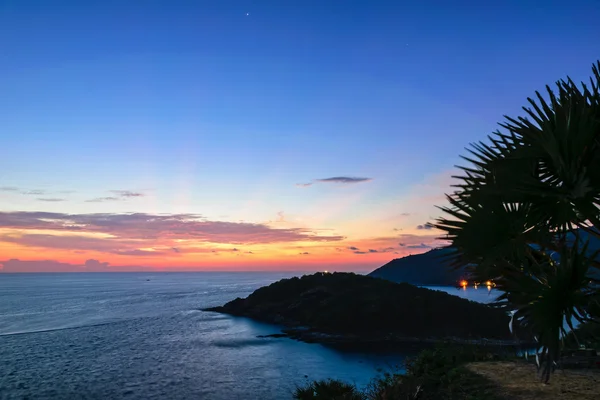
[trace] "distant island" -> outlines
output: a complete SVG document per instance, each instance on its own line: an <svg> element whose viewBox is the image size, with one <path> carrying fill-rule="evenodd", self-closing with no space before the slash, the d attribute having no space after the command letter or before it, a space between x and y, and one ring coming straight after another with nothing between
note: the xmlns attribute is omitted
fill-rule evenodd
<svg viewBox="0 0 600 400"><path fill-rule="evenodd" d="M317 273L299 278L284 279L257 290L245 299L238 298L222 306L211 308L205 310L252 318L259 321L285 326L283 332L272 336L285 336L308 342L363 345L368 344L432 343L446 341L459 343L489 341L501 344L516 344L508 329L509 318L503 311L442 292L419 287L405 283L395 283L372 277L350 273Z"/></svg>
<svg viewBox="0 0 600 400"><path fill-rule="evenodd" d="M420 286L456 286L461 280L469 278L464 270L456 270L450 267L448 262L446 256L452 252L452 248L444 248L434 249L422 254L406 256L406 257L395 259L368 274L368 276L385 279L394 282L404 282Z"/></svg>

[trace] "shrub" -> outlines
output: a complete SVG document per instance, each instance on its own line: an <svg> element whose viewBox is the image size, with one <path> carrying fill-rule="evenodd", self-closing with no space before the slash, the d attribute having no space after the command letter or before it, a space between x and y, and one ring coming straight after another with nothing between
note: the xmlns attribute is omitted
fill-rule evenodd
<svg viewBox="0 0 600 400"><path fill-rule="evenodd" d="M394 371L381 372L361 391L354 386L336 380L318 381L297 389L293 397L298 400L322 399L333 400L339 399L364 400L395 400L399 399L444 400L460 399L477 400L497 400L493 384L485 378L467 369L464 365L469 362L516 358L507 351L500 352L486 346L439 346L435 348L423 351L416 357L406 361L406 373L402 374Z"/></svg>
<svg viewBox="0 0 600 400"><path fill-rule="evenodd" d="M337 380L330 379L326 380L315 381L303 387L297 387L294 393L294 399L301 400L364 400L363 394L353 385Z"/></svg>

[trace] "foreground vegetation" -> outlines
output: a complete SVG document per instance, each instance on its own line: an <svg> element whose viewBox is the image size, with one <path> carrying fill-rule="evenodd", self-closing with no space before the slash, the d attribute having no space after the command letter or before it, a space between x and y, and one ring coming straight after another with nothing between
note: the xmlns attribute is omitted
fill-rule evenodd
<svg viewBox="0 0 600 400"><path fill-rule="evenodd" d="M467 363L482 360L507 359L511 358L510 353L501 353L484 347L466 346L445 346L423 351L415 358L407 361L405 374L395 373L386 373L376 378L365 388L359 388L336 380L320 381L298 388L294 394L294 398L300 400L375 400L416 399L427 400L468 399L475 400L479 399L494 400L502 398L496 396L494 386L492 382L467 368Z"/></svg>
<svg viewBox="0 0 600 400"><path fill-rule="evenodd" d="M583 82L579 88L570 78L557 82L555 91L548 87L545 95L536 92L536 99L528 99L532 108L524 108L527 117L509 118L500 125L504 130L495 132L488 141L475 144L470 148L468 157L464 157L470 164L462 168L463 175L457 177L456 191L447 197L449 205L442 208L444 215L434 226L443 231L454 251L450 258L454 268L467 268L474 278L480 281L493 280L503 294L496 305L500 308L514 313L512 325L530 328L538 341L543 379L547 382L561 353L562 340L567 334L567 324L572 331L574 320L582 323L600 320L600 253L590 248L590 237L600 238L600 61L593 66L593 74L588 85Z"/></svg>
<svg viewBox="0 0 600 400"><path fill-rule="evenodd" d="M582 346L589 348L600 349L600 323L594 322L589 322L582 324L568 334L565 343L568 347L575 348Z"/></svg>
<svg viewBox="0 0 600 400"><path fill-rule="evenodd" d="M535 362L518 358L505 348L496 348L481 346L466 346L446 345L423 351L416 357L407 361L404 373L385 373L377 377L365 388L358 388L350 384L335 380L316 381L295 389L294 398L298 400L401 400L408 399L431 400L530 400L536 399L589 400L600 398L600 370L562 371L554 385L542 385L535 377Z"/></svg>
<svg viewBox="0 0 600 400"><path fill-rule="evenodd" d="M347 273L317 273L299 278L285 279L259 289L246 298L234 300L221 307L212 308L208 310L249 317L266 322L287 326L289 335L296 339L329 343L360 343L422 341L495 339L514 343L508 328L509 318L505 312L443 292L421 288L405 283L394 283L381 279Z"/></svg>

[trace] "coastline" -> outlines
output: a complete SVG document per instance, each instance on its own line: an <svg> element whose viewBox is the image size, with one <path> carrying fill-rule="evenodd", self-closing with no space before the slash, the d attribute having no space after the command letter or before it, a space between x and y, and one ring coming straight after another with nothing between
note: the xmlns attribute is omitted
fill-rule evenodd
<svg viewBox="0 0 600 400"><path fill-rule="evenodd" d="M233 314L225 311L220 307L200 309L205 312L212 312L229 315L238 318L246 318L280 326L280 332L257 336L257 338L286 338L307 343L312 343L347 349L360 350L365 349L391 351L408 348L424 348L441 344L458 345L467 345L484 346L494 348L513 348L517 350L524 348L531 348L536 346L535 342L516 340L509 340L482 338L474 338L470 339L455 337L414 337L391 334L380 334L330 333L321 331L310 327L287 324L283 321L275 322L271 320Z"/></svg>

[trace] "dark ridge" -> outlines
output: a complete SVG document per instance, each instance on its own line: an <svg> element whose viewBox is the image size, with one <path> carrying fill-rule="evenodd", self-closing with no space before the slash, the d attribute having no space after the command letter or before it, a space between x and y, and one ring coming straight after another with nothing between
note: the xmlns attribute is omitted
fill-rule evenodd
<svg viewBox="0 0 600 400"><path fill-rule="evenodd" d="M414 285L429 286L456 286L461 279L466 279L467 275L464 270L456 270L450 267L447 257L453 250L449 248L432 249L425 253L417 255L411 255L406 257L395 259L370 273L369 276L388 280L394 282L406 282Z"/></svg>
<svg viewBox="0 0 600 400"><path fill-rule="evenodd" d="M349 273L318 273L298 278L284 279L257 290L245 299L238 298L222 306L205 310L252 318L256 320L286 326L284 332L295 339L325 343L372 342L420 342L450 340L462 341L487 339L515 343L509 331L509 318L503 311L442 292L418 287L404 283L399 284L366 276Z"/></svg>

